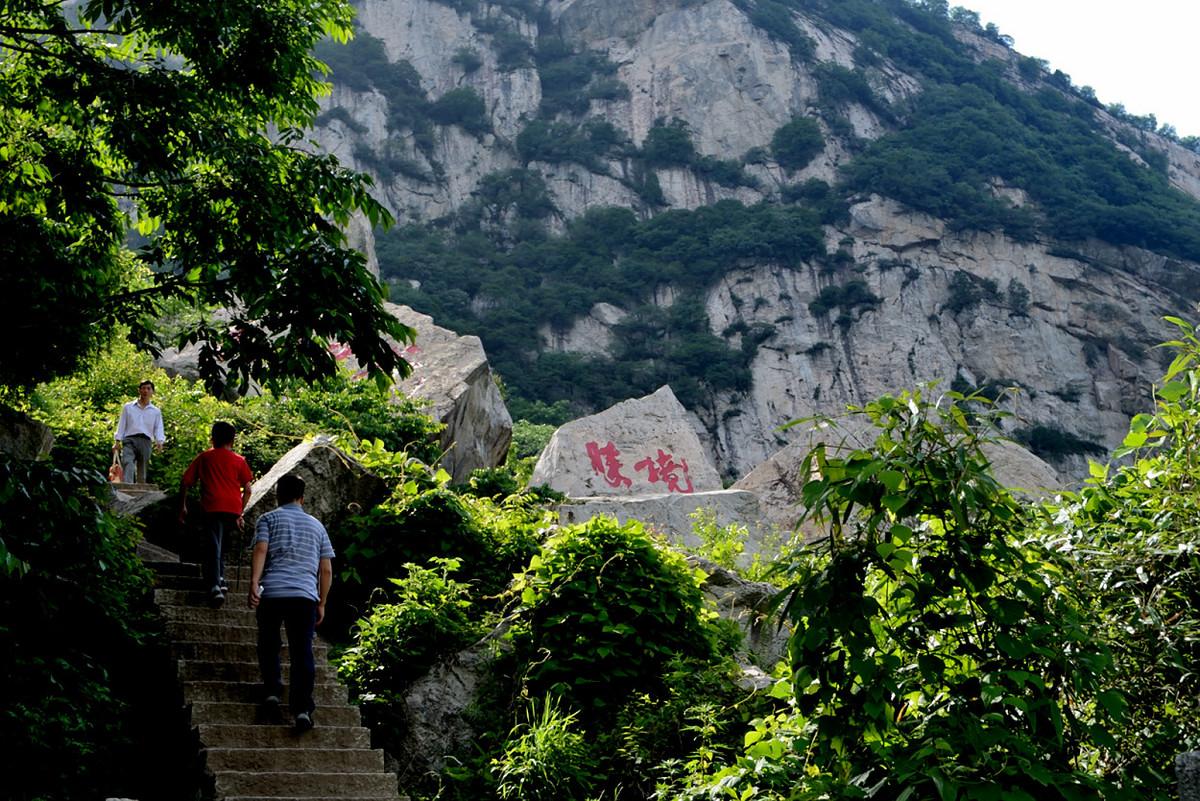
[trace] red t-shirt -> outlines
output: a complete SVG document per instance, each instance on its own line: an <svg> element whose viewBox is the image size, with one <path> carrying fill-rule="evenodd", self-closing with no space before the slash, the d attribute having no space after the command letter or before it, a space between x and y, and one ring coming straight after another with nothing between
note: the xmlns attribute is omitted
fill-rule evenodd
<svg viewBox="0 0 1200 801"><path fill-rule="evenodd" d="M238 515L242 513L242 491L244 486L251 481L252 475L246 460L226 447L207 449L196 457L184 473L182 480L185 489L199 482L201 486L201 506L205 512L222 512Z"/></svg>

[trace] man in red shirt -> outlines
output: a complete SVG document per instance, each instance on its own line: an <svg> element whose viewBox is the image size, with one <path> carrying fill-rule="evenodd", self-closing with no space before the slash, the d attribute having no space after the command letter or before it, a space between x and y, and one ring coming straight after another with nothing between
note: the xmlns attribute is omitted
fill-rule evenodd
<svg viewBox="0 0 1200 801"><path fill-rule="evenodd" d="M205 581L210 588L210 600L214 606L221 606L225 599L225 590L223 542L226 533L243 529L243 511L251 496L251 471L245 459L231 450L236 433L232 424L218 420L212 425L211 438L212 448L203 452L194 459L182 476L180 522L184 522L187 512L187 495L189 488L197 483L201 484L201 506L204 513L207 553L202 568Z"/></svg>

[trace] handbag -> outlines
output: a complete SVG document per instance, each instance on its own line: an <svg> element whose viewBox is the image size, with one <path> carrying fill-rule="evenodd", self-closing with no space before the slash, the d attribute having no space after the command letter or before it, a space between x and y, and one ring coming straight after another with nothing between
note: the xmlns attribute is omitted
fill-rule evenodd
<svg viewBox="0 0 1200 801"><path fill-rule="evenodd" d="M113 460L108 471L108 480L113 483L123 483L124 479L123 470L119 462L118 456L115 452L113 455Z"/></svg>

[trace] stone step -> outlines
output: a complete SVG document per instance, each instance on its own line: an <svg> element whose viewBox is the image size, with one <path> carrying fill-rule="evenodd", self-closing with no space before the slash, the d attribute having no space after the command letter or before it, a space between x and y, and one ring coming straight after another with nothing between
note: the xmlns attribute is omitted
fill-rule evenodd
<svg viewBox="0 0 1200 801"><path fill-rule="evenodd" d="M304 797L294 796L226 796L225 801L343 801L345 796L308 796ZM410 801L408 796L390 795L386 796L364 796L356 797L354 801Z"/></svg>
<svg viewBox="0 0 1200 801"><path fill-rule="evenodd" d="M245 644L256 644L258 635L257 621L253 621L250 625L239 625L245 619L232 617L228 620L191 620L174 618L167 620L167 631L177 642L195 642ZM317 635L314 639L314 649L327 647ZM281 641L286 644L286 633L281 625L280 631Z"/></svg>
<svg viewBox="0 0 1200 801"><path fill-rule="evenodd" d="M296 732L290 724L251 724L201 723L197 726L201 743L210 748L311 748L354 749L370 747L370 731L364 727L344 727L322 726L318 717L315 728L303 734Z"/></svg>
<svg viewBox="0 0 1200 801"><path fill-rule="evenodd" d="M149 483L121 482L111 482L111 485L114 490L129 495L145 494L152 492L159 492L157 484Z"/></svg>
<svg viewBox="0 0 1200 801"><path fill-rule="evenodd" d="M179 660L178 675L179 681L221 681L245 683L257 685L261 682L261 676L257 660L253 661L230 662L206 660L185 660ZM332 682L337 680L336 670L326 662L318 661L316 668L316 683ZM281 664L284 683L290 681L290 663L284 659Z"/></svg>
<svg viewBox="0 0 1200 801"><path fill-rule="evenodd" d="M201 570L198 564L176 560L154 559L144 559L142 564L156 574L156 579L168 576L191 576L198 579L201 575Z"/></svg>
<svg viewBox="0 0 1200 801"><path fill-rule="evenodd" d="M256 626L256 614L254 610L246 608L244 605L234 604L228 600L220 610L209 607L173 606L162 607L160 611L169 624L173 622L188 622L218 624L230 626Z"/></svg>
<svg viewBox="0 0 1200 801"><path fill-rule="evenodd" d="M197 573L196 575L160 574L155 577L155 588L186 590L199 592L211 590L211 586L206 583L202 576ZM248 585L250 575L248 570L243 570L241 576L231 576L226 579L227 586L232 587L236 584L243 594Z"/></svg>
<svg viewBox="0 0 1200 801"><path fill-rule="evenodd" d="M191 702L214 701L222 702L257 703L261 701L263 690L260 682L217 681L186 681L183 685L184 698ZM342 683L317 683L314 688L314 701L320 705L345 705L349 703L347 689ZM285 691L284 701L286 705L287 696Z"/></svg>
<svg viewBox="0 0 1200 801"><path fill-rule="evenodd" d="M172 645L172 649L177 658L198 661L223 662L257 662L257 646L253 643L186 641L174 641ZM328 646L322 643L313 645L314 657L318 663L327 661ZM285 662L290 661L290 652L285 640L281 651L281 659Z"/></svg>
<svg viewBox="0 0 1200 801"><path fill-rule="evenodd" d="M257 644L258 629L256 625L243 626L236 625L234 621L205 622L185 620L167 620L167 632L176 642L195 642L241 644Z"/></svg>
<svg viewBox="0 0 1200 801"><path fill-rule="evenodd" d="M223 771L216 774L216 791L218 797L245 795L310 798L326 796L346 799L369 797L395 797L398 793L397 780L394 774L379 772L350 774L344 773L334 773Z"/></svg>
<svg viewBox="0 0 1200 801"><path fill-rule="evenodd" d="M264 717L262 706L256 703L208 701L196 701L191 704L191 718L193 724L210 723L249 724L268 722ZM362 725L359 708L348 704L327 706L318 705L313 717L317 727L357 727ZM284 720L291 720L284 710Z"/></svg>
<svg viewBox="0 0 1200 801"><path fill-rule="evenodd" d="M185 589L155 588L154 593L154 601L160 608L175 606L206 608L211 608L209 592L196 589Z"/></svg>
<svg viewBox="0 0 1200 801"><path fill-rule="evenodd" d="M307 741L307 734L297 738L298 747L274 748L208 748L206 755L206 767L212 771L251 771L260 772L275 771L329 773L344 773L355 772L376 773L384 771L383 752L366 748L342 749L315 747L304 747Z"/></svg>

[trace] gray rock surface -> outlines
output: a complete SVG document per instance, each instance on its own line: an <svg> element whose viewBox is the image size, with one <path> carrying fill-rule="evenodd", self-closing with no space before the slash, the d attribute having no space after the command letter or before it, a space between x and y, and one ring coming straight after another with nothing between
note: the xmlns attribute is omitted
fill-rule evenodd
<svg viewBox="0 0 1200 801"><path fill-rule="evenodd" d="M1191 751L1178 754L1175 760L1175 768L1180 794L1181 801L1200 801L1200 751Z"/></svg>
<svg viewBox="0 0 1200 801"><path fill-rule="evenodd" d="M769 614L771 605L780 590L768 583L747 581L736 574L706 559L690 557L689 562L703 570L707 575L702 590L714 602L721 617L735 621L743 633L745 654L753 664L769 671L780 661L786 658L790 626L781 624Z"/></svg>
<svg viewBox="0 0 1200 801"><path fill-rule="evenodd" d="M666 493L685 495L722 489L721 481L685 410L667 385L650 395L619 403L600 413L568 422L555 432L539 458L531 478L531 485L544 484L573 498L618 496L625 498Z"/></svg>
<svg viewBox="0 0 1200 801"><path fill-rule="evenodd" d="M844 455L856 449L869 449L879 431L863 416L847 416L838 419L835 425L816 423L798 426L791 429L796 440L778 451L735 484L732 488L753 493L761 500L762 522L785 531L793 530L802 516L801 491L804 479L798 472L803 461L816 445L824 444L829 455ZM1037 499L1050 497L1065 485L1056 470L1028 450L1013 442L1001 441L982 445L983 454L992 462L992 474L999 483L1029 498ZM805 533L808 540L820 536L823 532L806 524Z"/></svg>
<svg viewBox="0 0 1200 801"><path fill-rule="evenodd" d="M492 664L505 645L502 636L507 629L507 624L502 624L480 642L438 663L424 676L416 680L405 692L403 717L405 722L403 740L394 762L388 767L398 771L401 785L408 779L440 771L449 760L473 750L476 733L464 713L475 702L481 686L487 679Z"/></svg>
<svg viewBox="0 0 1200 801"><path fill-rule="evenodd" d="M363 513L382 499L385 489L383 480L368 471L350 457L330 444L326 437L318 437L301 443L286 454L263 476L254 482L252 495L245 511L246 532L252 532L257 518L262 514L276 508L275 487L280 478L293 472L307 482L303 509L323 523L331 532L351 516Z"/></svg>
<svg viewBox="0 0 1200 801"><path fill-rule="evenodd" d="M692 515L701 508L714 513L716 525L723 527L736 523L746 525L750 535L747 542L745 556L747 560L760 551L763 532L757 523L761 518L759 499L754 493L730 489L686 494L668 493L631 496L604 496L575 499L559 507L560 522L564 524L583 523L597 516L604 515L616 518L621 523L636 520L642 522L677 546L694 549L700 545L700 541L693 531Z"/></svg>
<svg viewBox="0 0 1200 801"><path fill-rule="evenodd" d="M54 435L50 428L44 424L8 407L0 406L0 452L20 460L35 460L43 458L49 454L54 442Z"/></svg>
<svg viewBox="0 0 1200 801"><path fill-rule="evenodd" d="M431 415L446 426L441 435L442 464L456 482L464 482L475 469L496 467L505 461L512 434L512 420L504 403L479 338L474 336L462 336L434 324L432 318L396 304L386 304L387 310L403 323L417 329L416 342L405 349L404 355L413 368L412 374L397 385L398 391L410 397L429 401Z"/></svg>

